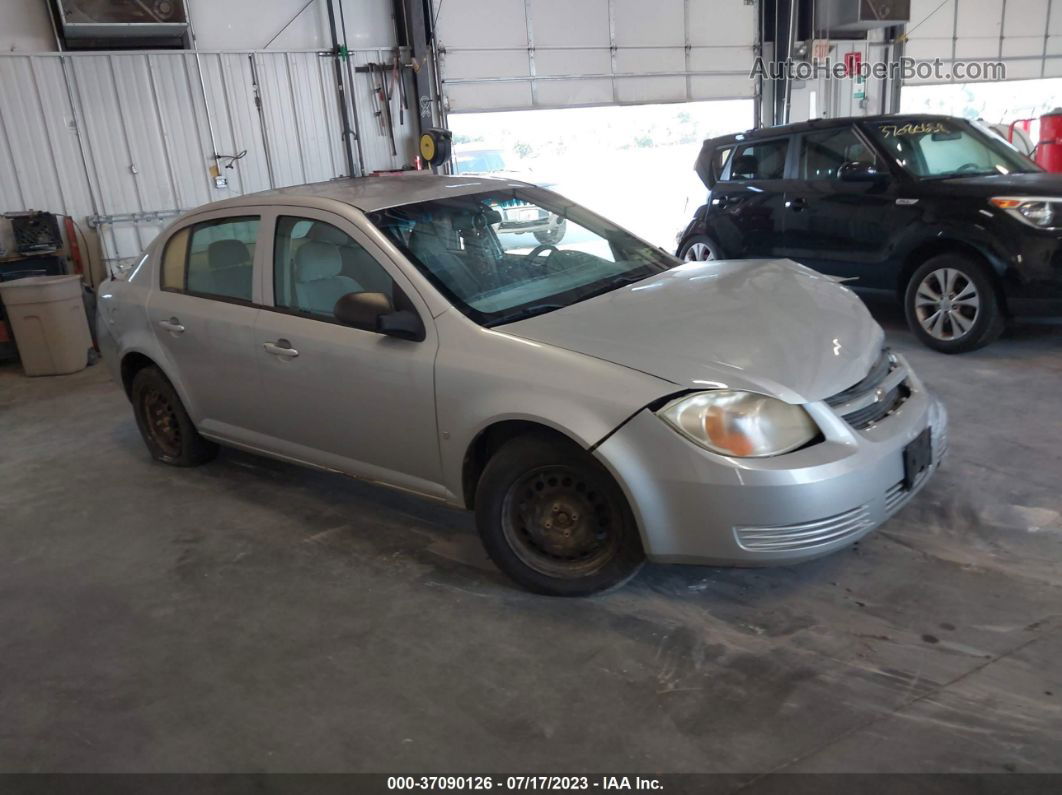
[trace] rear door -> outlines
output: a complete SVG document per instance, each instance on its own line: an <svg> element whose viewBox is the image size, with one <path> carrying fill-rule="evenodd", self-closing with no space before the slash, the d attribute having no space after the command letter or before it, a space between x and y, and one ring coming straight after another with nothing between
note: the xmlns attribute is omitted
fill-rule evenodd
<svg viewBox="0 0 1062 795"><path fill-rule="evenodd" d="M786 198L785 240L784 253L796 261L828 274L857 279L857 286L878 287L889 286L894 275L887 265L895 241L913 213L897 204L897 184L880 156L853 126L847 125L804 133L796 141L796 180L790 183ZM875 182L845 182L837 176L844 163L869 163L877 169L882 176Z"/></svg>
<svg viewBox="0 0 1062 795"><path fill-rule="evenodd" d="M783 249L784 211L785 194L788 184L789 136L736 144L719 180L711 190L705 218L706 229L728 258L780 256Z"/></svg>
<svg viewBox="0 0 1062 795"><path fill-rule="evenodd" d="M266 222L271 240L263 283L264 305L257 319L252 347L261 373L261 403L269 418L270 447L285 456L435 496L443 496L434 389L434 364L438 343L432 316L415 289L371 239L350 220L328 212L301 207L276 207ZM331 310L342 295L357 291L384 293L396 308L417 311L427 331L424 341L396 339L367 328L355 328L338 323Z"/></svg>
<svg viewBox="0 0 1062 795"><path fill-rule="evenodd" d="M257 208L240 208L238 212L215 212L202 215L170 236L162 251L158 289L152 290L146 310L156 338L171 363L172 374L183 388L192 420L203 433L246 442L253 436L253 429L262 422L257 407L259 384L253 341L260 297L255 272L256 263L262 255L260 243L261 215Z"/></svg>

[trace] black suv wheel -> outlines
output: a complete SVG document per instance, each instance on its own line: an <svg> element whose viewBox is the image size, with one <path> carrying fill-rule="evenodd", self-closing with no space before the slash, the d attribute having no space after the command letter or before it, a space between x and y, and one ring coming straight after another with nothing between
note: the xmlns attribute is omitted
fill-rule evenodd
<svg viewBox="0 0 1062 795"><path fill-rule="evenodd" d="M685 261L704 261L720 259L721 257L718 247L711 239L704 235L695 235L684 241L676 256Z"/></svg>
<svg viewBox="0 0 1062 795"><path fill-rule="evenodd" d="M998 292L984 265L968 256L950 253L931 258L915 271L906 288L904 305L907 322L914 333L928 347L949 354L971 351L989 344L999 336L1003 329L1005 321Z"/></svg>

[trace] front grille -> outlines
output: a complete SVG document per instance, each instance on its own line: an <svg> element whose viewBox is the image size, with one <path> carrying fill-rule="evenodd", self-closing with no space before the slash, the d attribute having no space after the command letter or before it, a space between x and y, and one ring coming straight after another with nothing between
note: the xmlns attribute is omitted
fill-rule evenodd
<svg viewBox="0 0 1062 795"><path fill-rule="evenodd" d="M896 357L892 355L888 348L884 348L866 376L856 384L826 400L829 405L853 427L860 430L868 428L895 412L910 396L906 369Z"/></svg>
<svg viewBox="0 0 1062 795"><path fill-rule="evenodd" d="M805 550L836 542L859 533L871 524L868 507L865 505L836 515L812 522L782 526L768 527L735 527L734 531L738 545L747 550L768 551L790 551Z"/></svg>

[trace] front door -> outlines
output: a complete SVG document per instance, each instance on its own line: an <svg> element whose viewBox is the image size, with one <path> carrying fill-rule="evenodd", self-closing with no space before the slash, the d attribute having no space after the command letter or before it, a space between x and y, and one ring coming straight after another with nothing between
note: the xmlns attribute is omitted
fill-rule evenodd
<svg viewBox="0 0 1062 795"><path fill-rule="evenodd" d="M254 342L262 384L261 399L269 417L273 449L288 457L435 496L443 496L434 389L434 362L438 343L431 315L408 281L351 221L330 213L294 208L279 208L269 221L272 231L271 279L262 285L267 298L257 320ZM355 328L338 323L332 310L340 296L357 291L384 293L395 307L416 310L426 327L427 339L417 342L389 337L367 328Z"/></svg>
<svg viewBox="0 0 1062 795"><path fill-rule="evenodd" d="M904 204L898 194L896 181L868 143L850 125L802 134L798 140L797 179L792 182L786 196L785 255L822 273L855 279L852 287L891 288L896 273L886 266L902 228L917 213L917 209ZM839 172L844 163L872 164L881 176L875 181L848 182L840 179Z"/></svg>
<svg viewBox="0 0 1062 795"><path fill-rule="evenodd" d="M789 138L783 137L766 141L759 141L736 146L721 178L712 188L706 213L706 227L726 258L772 257L781 255L783 245L784 203L787 186L786 173Z"/></svg>

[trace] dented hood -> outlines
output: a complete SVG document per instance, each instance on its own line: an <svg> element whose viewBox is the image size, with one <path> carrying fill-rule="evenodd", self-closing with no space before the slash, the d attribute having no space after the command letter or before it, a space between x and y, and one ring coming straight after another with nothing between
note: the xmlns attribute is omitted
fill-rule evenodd
<svg viewBox="0 0 1062 795"><path fill-rule="evenodd" d="M883 332L856 295L832 279L788 260L737 260L688 263L636 283L574 305L502 327L506 333L582 353L653 375L685 388L734 388L769 394L794 404L824 399L853 385L866 375L883 346Z"/></svg>

